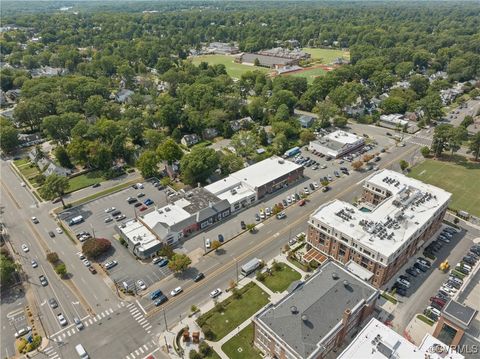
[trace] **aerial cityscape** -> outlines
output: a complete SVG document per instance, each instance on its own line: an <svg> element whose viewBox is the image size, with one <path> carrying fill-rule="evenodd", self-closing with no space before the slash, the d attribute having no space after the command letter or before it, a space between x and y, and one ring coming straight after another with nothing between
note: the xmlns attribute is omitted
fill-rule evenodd
<svg viewBox="0 0 480 359"><path fill-rule="evenodd" d="M439 1L187 0L116 0L3 0L0 9L0 357L48 359L262 359L479 359L480 351L480 4L476 1Z"/></svg>

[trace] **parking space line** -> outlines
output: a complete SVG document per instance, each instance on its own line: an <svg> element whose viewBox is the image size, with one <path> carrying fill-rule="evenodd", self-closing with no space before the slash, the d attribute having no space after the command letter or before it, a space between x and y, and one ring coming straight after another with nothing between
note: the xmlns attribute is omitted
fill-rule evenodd
<svg viewBox="0 0 480 359"><path fill-rule="evenodd" d="M139 350L137 350L139 349L135 350L135 354L138 355L139 355Z"/></svg>
<svg viewBox="0 0 480 359"><path fill-rule="evenodd" d="M111 308L106 311L110 313L108 314L113 314L114 310Z"/></svg>
<svg viewBox="0 0 480 359"><path fill-rule="evenodd" d="M127 354L126 359L130 359L130 356L128 355Z"/></svg>

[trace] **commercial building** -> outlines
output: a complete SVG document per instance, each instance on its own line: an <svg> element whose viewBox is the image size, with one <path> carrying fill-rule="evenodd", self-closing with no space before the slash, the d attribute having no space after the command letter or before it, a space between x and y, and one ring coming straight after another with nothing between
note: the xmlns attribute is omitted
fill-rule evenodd
<svg viewBox="0 0 480 359"><path fill-rule="evenodd" d="M376 319L372 318L369 323L365 326L342 353L336 359L355 359L359 358L366 359L386 359L390 358L407 359L463 359L464 357L442 342L427 333L418 347L399 334Z"/></svg>
<svg viewBox="0 0 480 359"><path fill-rule="evenodd" d="M290 161L287 161L277 156L273 156L264 160L233 173L223 179L206 186L205 189L221 199L229 201L231 212L236 211L246 207L262 198L266 195L274 192L294 182L303 176L303 167Z"/></svg>
<svg viewBox="0 0 480 359"><path fill-rule="evenodd" d="M231 212L229 201L221 199L201 187L185 192L180 192L175 194L171 194L168 199L169 204L155 210L144 215L137 215L134 221L129 221L122 227L116 227L117 232L126 240L132 253L141 258L146 258L151 256L164 244L173 245L182 239L199 230L201 230L229 216Z"/></svg>
<svg viewBox="0 0 480 359"><path fill-rule="evenodd" d="M227 43L217 42L213 42L208 45L208 47L204 48L205 53L220 54L226 55L235 54L239 52L239 49L237 45Z"/></svg>
<svg viewBox="0 0 480 359"><path fill-rule="evenodd" d="M328 134L317 140L310 142L309 146L309 150L324 154L326 156L330 156L334 158L338 158L358 149L364 145L364 138L342 130L338 130Z"/></svg>
<svg viewBox="0 0 480 359"><path fill-rule="evenodd" d="M278 69L287 66L298 65L299 61L298 59L285 58L281 57L265 55L261 55L256 53L244 53L236 58L236 61L243 64L254 65L257 59L259 66Z"/></svg>
<svg viewBox="0 0 480 359"><path fill-rule="evenodd" d="M307 238L308 250L317 251L347 265L354 262L372 273L371 282L375 287L380 287L396 274L399 269L427 243L440 226L448 205L451 194L439 188L405 176L399 173L386 169L375 173L365 180L363 187L362 204L360 208L339 200L334 200L323 204L310 216Z"/></svg>
<svg viewBox="0 0 480 359"><path fill-rule="evenodd" d="M254 345L271 358L299 359L304 358L323 358L331 351L341 347L372 315L379 292L374 287L360 279L332 261L326 263L304 283L300 283L288 294L277 303L272 303L267 306L253 318L254 330Z"/></svg>
<svg viewBox="0 0 480 359"><path fill-rule="evenodd" d="M380 118L379 122L382 127L385 127L393 129L403 129L407 126L408 128L409 121L405 119L403 115L401 114L391 114L387 115L381 115Z"/></svg>

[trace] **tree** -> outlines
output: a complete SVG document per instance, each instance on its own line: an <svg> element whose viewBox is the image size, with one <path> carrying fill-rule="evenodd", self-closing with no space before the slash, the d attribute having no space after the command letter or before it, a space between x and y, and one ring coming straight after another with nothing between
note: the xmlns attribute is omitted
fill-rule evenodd
<svg viewBox="0 0 480 359"><path fill-rule="evenodd" d="M68 178L55 174L50 174L46 179L44 185L40 188L40 192L43 197L48 200L52 200L58 197L60 197L63 207L66 207L64 202L63 197L65 193L69 187L69 183Z"/></svg>
<svg viewBox="0 0 480 359"><path fill-rule="evenodd" d="M260 66L260 62L258 58L255 58L254 62L254 66L258 66L256 67Z"/></svg>
<svg viewBox="0 0 480 359"><path fill-rule="evenodd" d="M373 159L374 157L374 155L370 154L365 154L363 157L363 162L366 163Z"/></svg>
<svg viewBox="0 0 480 359"><path fill-rule="evenodd" d="M14 261L8 254L8 252L4 253L3 250L1 254L0 252L0 277L2 284L10 283L10 282L13 278L13 276L17 269L17 266Z"/></svg>
<svg viewBox="0 0 480 359"><path fill-rule="evenodd" d="M346 118L342 116L338 116L334 118L333 123L336 127L338 127L343 128L347 126L348 122L347 118Z"/></svg>
<svg viewBox="0 0 480 359"><path fill-rule="evenodd" d="M472 153L474 156L476 161L478 161L480 154L480 132L477 132L471 139L469 142L469 149Z"/></svg>
<svg viewBox="0 0 480 359"><path fill-rule="evenodd" d="M89 238L83 243L82 248L82 253L89 259L94 259L107 252L111 247L111 243L108 239L102 238Z"/></svg>
<svg viewBox="0 0 480 359"><path fill-rule="evenodd" d="M57 146L54 152L55 152L55 156L61 166L67 168L71 168L73 167L69 156L67 151L64 146Z"/></svg>
<svg viewBox="0 0 480 359"><path fill-rule="evenodd" d="M213 250L217 251L217 250L221 245L220 241L216 240L212 241L212 242L211 246Z"/></svg>
<svg viewBox="0 0 480 359"><path fill-rule="evenodd" d="M330 120L340 113L340 110L333 102L329 101L323 101L319 103L318 103L313 110L313 112L317 114L319 119L319 126L323 128L326 128L330 126Z"/></svg>
<svg viewBox="0 0 480 359"><path fill-rule="evenodd" d="M66 265L65 263L61 263L57 265L56 264L55 269L54 267L55 271L59 276L63 278L67 275L67 270Z"/></svg>
<svg viewBox="0 0 480 359"><path fill-rule="evenodd" d="M465 116L460 125L461 126L465 128L467 128L474 123L474 120L472 116L468 115L466 116Z"/></svg>
<svg viewBox="0 0 480 359"><path fill-rule="evenodd" d="M286 90L281 90L275 92L270 98L268 102L268 108L274 112L276 112L281 105L285 104L288 109L290 114L292 115L296 102L297 104L297 99L292 91Z"/></svg>
<svg viewBox="0 0 480 359"><path fill-rule="evenodd" d="M244 157L248 157L252 155L256 149L258 144L258 139L256 135L253 131L239 131L232 137L231 141L231 145L235 150L238 155Z"/></svg>
<svg viewBox="0 0 480 359"><path fill-rule="evenodd" d="M105 99L102 96L98 95L92 95L94 96L90 96L84 104L83 109L86 115L90 117L91 116L95 116L99 117L101 115L102 111L103 108L106 103Z"/></svg>
<svg viewBox="0 0 480 359"><path fill-rule="evenodd" d="M191 152L183 157L180 162L181 174L186 184L195 185L199 182L205 182L208 177L217 169L219 162L219 156L214 149L205 147L198 146L193 148Z"/></svg>
<svg viewBox="0 0 480 359"><path fill-rule="evenodd" d="M434 92L435 93L430 93L426 95L423 99L419 101L419 105L424 112L424 117L428 124L433 120L439 120L443 115L442 106L443 108L442 102L438 93Z"/></svg>
<svg viewBox="0 0 480 359"><path fill-rule="evenodd" d="M227 153L225 154L221 153L219 163L221 171L223 175L227 175L231 173L235 172L243 168L244 168L244 163L243 159L239 156L233 153Z"/></svg>
<svg viewBox="0 0 480 359"><path fill-rule="evenodd" d="M280 133L275 136L275 137L272 142L272 145L274 150L276 154L283 154L288 148L288 140L285 134L284 133Z"/></svg>
<svg viewBox="0 0 480 359"><path fill-rule="evenodd" d="M453 126L449 124L441 124L443 125L436 126L434 131L432 143L431 148L435 157L440 157L443 151L447 148L449 139L451 134L451 130Z"/></svg>
<svg viewBox="0 0 480 359"><path fill-rule="evenodd" d="M404 171L409 167L409 163L407 161L403 160L402 159L399 163L401 170Z"/></svg>
<svg viewBox="0 0 480 359"><path fill-rule="evenodd" d="M406 100L400 97L390 96L382 101L380 105L380 106L385 114L403 113L405 112L407 108L407 104Z"/></svg>
<svg viewBox="0 0 480 359"><path fill-rule="evenodd" d="M47 261L53 265L54 265L59 261L59 257L57 253L55 252L48 252L46 257Z"/></svg>
<svg viewBox="0 0 480 359"><path fill-rule="evenodd" d="M183 157L183 152L180 146L171 138L167 138L164 142L159 145L156 151L159 159L167 161L171 165L175 160L179 160Z"/></svg>
<svg viewBox="0 0 480 359"><path fill-rule="evenodd" d="M189 359L201 359L203 358L197 351L192 349L192 350L189 351Z"/></svg>
<svg viewBox="0 0 480 359"><path fill-rule="evenodd" d="M356 161L352 162L352 167L354 170L358 170L363 166L363 162L361 161Z"/></svg>
<svg viewBox="0 0 480 359"><path fill-rule="evenodd" d="M290 112L288 106L285 104L281 104L278 108L275 115L275 120L278 121L288 121L290 117Z"/></svg>
<svg viewBox="0 0 480 359"><path fill-rule="evenodd" d="M173 271L174 272L179 273L185 271L189 266L192 262L190 258L185 254L181 254L175 253L170 260L168 264L169 269Z"/></svg>
<svg viewBox="0 0 480 359"><path fill-rule="evenodd" d="M255 231L256 225L253 223L248 223L250 224L246 224L246 228L249 232L253 233Z"/></svg>
<svg viewBox="0 0 480 359"><path fill-rule="evenodd" d="M169 259L171 259L175 253L172 247L173 246L171 246L167 244L163 244L161 249L159 251L159 255L167 257Z"/></svg>
<svg viewBox="0 0 480 359"><path fill-rule="evenodd" d="M18 131L6 120L0 119L0 147L3 152L9 153L15 149L19 144Z"/></svg>
<svg viewBox="0 0 480 359"><path fill-rule="evenodd" d="M212 353L212 348L204 341L202 341L199 345L199 353L201 354L202 358L204 358L208 356Z"/></svg>
<svg viewBox="0 0 480 359"><path fill-rule="evenodd" d="M425 147L422 147L420 151L423 157L426 158L430 155L430 148L427 146L423 146Z"/></svg>
<svg viewBox="0 0 480 359"><path fill-rule="evenodd" d="M43 117L52 114L46 103L40 101L36 99L28 99L21 101L15 108L14 113L14 117L20 126L24 126L29 127L32 132L37 131L40 127Z"/></svg>
<svg viewBox="0 0 480 359"><path fill-rule="evenodd" d="M448 139L448 146L450 150L452 155L459 150L463 141L467 139L468 134L466 129L464 127L460 126L458 127L454 127L450 128L449 138Z"/></svg>
<svg viewBox="0 0 480 359"><path fill-rule="evenodd" d="M303 144L307 144L311 141L315 140L316 138L315 134L310 130L308 129L302 129L300 132L299 137L301 141Z"/></svg>
<svg viewBox="0 0 480 359"><path fill-rule="evenodd" d="M143 178L150 178L155 176L158 172L158 160L157 156L155 152L151 150L147 150L140 155L136 163L136 167L141 171Z"/></svg>
<svg viewBox="0 0 480 359"><path fill-rule="evenodd" d="M413 91L414 90L419 97L423 97L426 93L428 88L429 88L429 82L428 78L421 75L417 75L413 76L409 79L410 87Z"/></svg>
<svg viewBox="0 0 480 359"><path fill-rule="evenodd" d="M82 119L82 115L75 113L64 113L60 115L54 115L45 117L42 122L42 127L44 130L52 139L57 141L64 145L68 142L71 136L71 132L77 123Z"/></svg>

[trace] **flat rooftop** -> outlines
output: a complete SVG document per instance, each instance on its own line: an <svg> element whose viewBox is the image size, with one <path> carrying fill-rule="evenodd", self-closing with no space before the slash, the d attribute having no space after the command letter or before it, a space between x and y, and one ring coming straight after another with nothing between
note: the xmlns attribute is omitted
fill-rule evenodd
<svg viewBox="0 0 480 359"><path fill-rule="evenodd" d="M418 347L399 334L373 317L369 322L353 340L349 345L336 359L388 359L392 358L405 359L423 359L427 358L432 359L463 359L464 356L454 351L434 337L427 333L419 347Z"/></svg>
<svg viewBox="0 0 480 359"><path fill-rule="evenodd" d="M125 222L125 227L119 227L120 231L126 236L134 243L138 243L143 249L147 249L153 247L159 243L158 239L141 223L133 218L132 220Z"/></svg>
<svg viewBox="0 0 480 359"><path fill-rule="evenodd" d="M280 302L270 305L257 315L256 319L268 327L287 345L301 357L306 358L321 348L321 343L330 332L336 330L340 326L345 309L354 311L357 307L377 296L378 290L347 271L333 262L327 262L302 285L284 297Z"/></svg>
<svg viewBox="0 0 480 359"><path fill-rule="evenodd" d="M439 188L405 176L397 172L385 169L377 172L365 180L364 187L374 192L382 191L389 196L379 204L370 212L364 212L349 203L337 199L323 204L311 215L311 219L315 219L344 234L363 246L388 257L394 253L437 213L438 209L449 201L451 194Z"/></svg>
<svg viewBox="0 0 480 359"><path fill-rule="evenodd" d="M212 204L216 203L221 200L214 194L202 187L197 187L183 193L179 193L175 196L169 198L171 202L180 207L187 212L191 214L194 214L203 209L208 207Z"/></svg>
<svg viewBox="0 0 480 359"><path fill-rule="evenodd" d="M351 146L364 141L362 137L356 135L342 130L337 130L326 135L317 140L313 141L314 142L329 148L333 150L337 151L347 146Z"/></svg>
<svg viewBox="0 0 480 359"><path fill-rule="evenodd" d="M173 204L172 204L157 209L143 216L143 220L145 224L149 227L153 229L158 223L163 223L167 226L170 227L192 216L192 215L181 207Z"/></svg>
<svg viewBox="0 0 480 359"><path fill-rule="evenodd" d="M466 327L468 327L474 318L477 313L477 310L466 305L458 302L454 300L450 300L447 304L442 310L442 314L443 313L459 322Z"/></svg>

